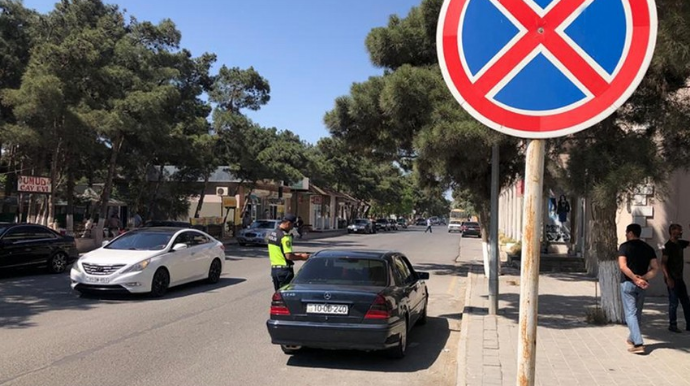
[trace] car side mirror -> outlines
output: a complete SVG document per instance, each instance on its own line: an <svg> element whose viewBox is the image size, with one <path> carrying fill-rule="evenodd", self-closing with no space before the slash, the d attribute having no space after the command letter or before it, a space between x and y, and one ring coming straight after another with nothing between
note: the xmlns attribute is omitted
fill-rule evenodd
<svg viewBox="0 0 690 386"><path fill-rule="evenodd" d="M102 247L103 247L107 246L110 242L109 240L104 240L102 243Z"/></svg>
<svg viewBox="0 0 690 386"><path fill-rule="evenodd" d="M419 280L429 280L430 276L431 275L427 272L417 272L417 276Z"/></svg>
<svg viewBox="0 0 690 386"><path fill-rule="evenodd" d="M172 251L178 251L183 250L188 248L188 245L185 243L178 243L173 246Z"/></svg>

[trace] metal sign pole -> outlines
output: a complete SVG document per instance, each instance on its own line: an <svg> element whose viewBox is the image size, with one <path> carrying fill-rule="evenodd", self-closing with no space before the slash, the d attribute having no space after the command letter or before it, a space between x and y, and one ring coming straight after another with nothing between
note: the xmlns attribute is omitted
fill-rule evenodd
<svg viewBox="0 0 690 386"><path fill-rule="evenodd" d="M534 385L537 330L539 269L540 263L540 238L541 234L543 182L545 155L545 140L539 139L529 141L526 157L525 190L523 212L524 223L523 228L521 266L521 287L519 317L518 361L517 386Z"/></svg>
<svg viewBox="0 0 690 386"><path fill-rule="evenodd" d="M489 276L489 315L496 315L498 310L498 274L499 262L498 239L498 218L499 214L498 205L499 177L499 144L494 144L492 148L491 195L490 232L490 253Z"/></svg>

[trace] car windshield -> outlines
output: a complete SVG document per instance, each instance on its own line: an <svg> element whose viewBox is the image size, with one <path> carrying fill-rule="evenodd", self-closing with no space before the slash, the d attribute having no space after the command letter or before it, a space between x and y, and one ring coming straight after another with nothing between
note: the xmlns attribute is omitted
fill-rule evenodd
<svg viewBox="0 0 690 386"><path fill-rule="evenodd" d="M450 224L455 225L461 225L461 221L451 221Z"/></svg>
<svg viewBox="0 0 690 386"><path fill-rule="evenodd" d="M386 286L388 283L388 277L386 274L386 265L383 260L371 259L363 259L343 257L331 257L327 258L317 258L311 259L306 262L298 273L293 281L296 284L327 284L361 286Z"/></svg>
<svg viewBox="0 0 690 386"><path fill-rule="evenodd" d="M167 246L174 233L158 232L131 232L123 235L104 247L105 249L122 250L162 250Z"/></svg>
<svg viewBox="0 0 690 386"><path fill-rule="evenodd" d="M255 229L272 229L276 228L276 222L274 221L255 221L251 224L250 228Z"/></svg>
<svg viewBox="0 0 690 386"><path fill-rule="evenodd" d="M466 222L465 225L468 226L474 227L478 227L480 225L476 222Z"/></svg>
<svg viewBox="0 0 690 386"><path fill-rule="evenodd" d="M355 220L354 224L355 223L357 225L365 225L367 224L367 220Z"/></svg>
<svg viewBox="0 0 690 386"><path fill-rule="evenodd" d="M386 223L389 221L385 219L377 219L376 222L381 223Z"/></svg>

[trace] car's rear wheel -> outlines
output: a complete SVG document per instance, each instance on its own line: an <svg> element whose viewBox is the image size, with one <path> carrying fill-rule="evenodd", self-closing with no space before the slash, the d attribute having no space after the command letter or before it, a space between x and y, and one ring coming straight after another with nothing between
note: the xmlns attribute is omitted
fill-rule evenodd
<svg viewBox="0 0 690 386"><path fill-rule="evenodd" d="M48 263L48 270L52 273L56 274L65 272L67 265L67 255L62 252L58 252L51 257Z"/></svg>
<svg viewBox="0 0 690 386"><path fill-rule="evenodd" d="M286 345L280 345L281 349L285 354L289 355L293 355L299 352L302 348L302 346Z"/></svg>
<svg viewBox="0 0 690 386"><path fill-rule="evenodd" d="M221 261L217 258L215 258L212 262L210 266L208 275L207 279L207 283L211 284L215 284L219 282L221 274L222 274L222 266Z"/></svg>
<svg viewBox="0 0 690 386"><path fill-rule="evenodd" d="M408 325L406 320L403 332L400 334L400 338L397 345L393 348L389 349L388 354L389 357L395 359L403 359L406 353L407 343L407 337Z"/></svg>
<svg viewBox="0 0 690 386"><path fill-rule="evenodd" d="M164 296L168 289L170 282L170 278L169 274L167 270L163 268L159 268L155 273L152 280L151 290L150 295L157 298Z"/></svg>

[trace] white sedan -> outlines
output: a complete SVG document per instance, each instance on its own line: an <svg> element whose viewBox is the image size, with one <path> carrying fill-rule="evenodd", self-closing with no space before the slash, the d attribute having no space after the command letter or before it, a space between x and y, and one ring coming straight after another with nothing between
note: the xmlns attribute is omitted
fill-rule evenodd
<svg viewBox="0 0 690 386"><path fill-rule="evenodd" d="M139 229L123 234L101 248L83 255L73 266L70 273L72 289L81 292L149 293L155 297L163 296L169 287L199 280L205 280L213 285L219 281L224 268L225 257L223 244L209 235L198 230L167 227Z"/></svg>
<svg viewBox="0 0 690 386"><path fill-rule="evenodd" d="M448 232L462 232L462 226L463 222L455 220L451 220L449 224L448 225Z"/></svg>

